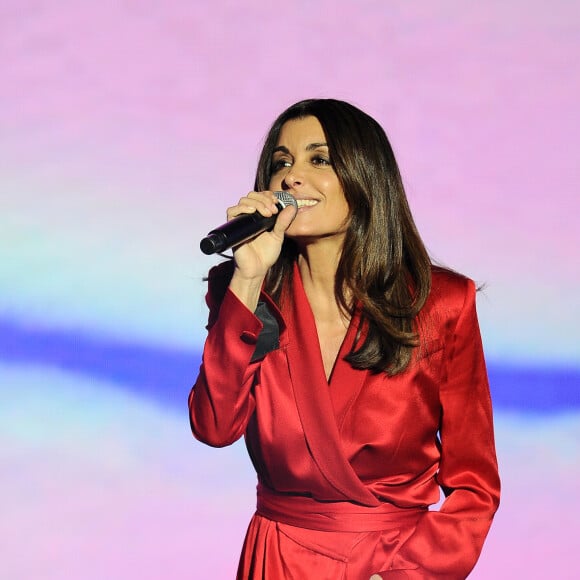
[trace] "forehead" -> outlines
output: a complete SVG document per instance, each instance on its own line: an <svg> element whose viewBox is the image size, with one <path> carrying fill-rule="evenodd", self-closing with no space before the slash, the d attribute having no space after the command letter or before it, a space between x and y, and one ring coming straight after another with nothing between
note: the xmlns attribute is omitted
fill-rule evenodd
<svg viewBox="0 0 580 580"><path fill-rule="evenodd" d="M277 145L282 145L290 148L290 146L297 147L305 147L310 144L315 143L324 143L326 140L322 126L316 117L312 116L307 117L292 119L283 124L279 134Z"/></svg>

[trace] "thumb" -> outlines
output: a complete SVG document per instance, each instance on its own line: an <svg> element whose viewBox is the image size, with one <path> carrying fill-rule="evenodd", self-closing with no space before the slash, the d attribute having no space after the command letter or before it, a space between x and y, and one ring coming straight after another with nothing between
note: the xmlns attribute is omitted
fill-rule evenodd
<svg viewBox="0 0 580 580"><path fill-rule="evenodd" d="M297 212L297 208L292 205L289 205L282 210L279 214L278 218L272 232L282 237L296 216Z"/></svg>

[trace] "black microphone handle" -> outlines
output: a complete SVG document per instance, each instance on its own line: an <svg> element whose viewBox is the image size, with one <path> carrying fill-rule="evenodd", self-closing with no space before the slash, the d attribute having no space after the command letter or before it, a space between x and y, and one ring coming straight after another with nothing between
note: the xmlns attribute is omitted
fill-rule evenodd
<svg viewBox="0 0 580 580"><path fill-rule="evenodd" d="M229 248L240 244L263 232L272 229L279 214L275 214L269 217L262 216L258 211L253 213L241 215L223 224L214 230L210 231L206 237L201 240L200 244L200 248L203 253L207 255L223 252ZM279 201L276 205L280 211L285 208Z"/></svg>
<svg viewBox="0 0 580 580"><path fill-rule="evenodd" d="M278 214L275 214L269 217L262 216L259 212L255 211L254 213L241 215L225 223L211 231L200 243L200 250L207 255L222 252L229 248L240 244L256 236L261 233L272 229L276 221ZM297 209L297 201L289 192L283 191L277 191L273 193L277 198L276 206L280 212L289 205L293 205Z"/></svg>

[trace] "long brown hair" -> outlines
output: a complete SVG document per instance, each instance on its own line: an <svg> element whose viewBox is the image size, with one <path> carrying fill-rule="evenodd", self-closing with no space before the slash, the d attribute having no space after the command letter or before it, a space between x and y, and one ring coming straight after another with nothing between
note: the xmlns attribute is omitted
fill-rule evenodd
<svg viewBox="0 0 580 580"><path fill-rule="evenodd" d="M335 297L341 308L351 314L356 303L362 304L362 323L369 325L365 340L356 342L347 358L354 367L386 372L393 375L403 371L410 362L413 348L419 344L415 320L426 300L431 287L431 262L412 217L392 148L383 129L373 118L349 103L332 99L310 99L293 104L277 118L267 135L259 161L254 188L259 191L268 189L272 172L272 157L283 124L292 119L315 116L322 126L328 146L330 159L350 209L350 220L335 278ZM279 259L270 270L264 288L279 302L284 282L291 280L292 264L297 256L297 245L286 237Z"/></svg>

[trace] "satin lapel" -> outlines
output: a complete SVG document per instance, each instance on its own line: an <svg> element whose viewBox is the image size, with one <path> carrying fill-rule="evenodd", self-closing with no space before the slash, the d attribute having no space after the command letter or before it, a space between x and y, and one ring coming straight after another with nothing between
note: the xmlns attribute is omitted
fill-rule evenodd
<svg viewBox="0 0 580 580"><path fill-rule="evenodd" d="M313 458L321 472L332 487L347 499L369 506L378 505L378 500L362 483L343 454L338 428L325 374L313 315L302 285L298 268L294 269L293 293L283 310L287 322L289 339L287 349L289 366L294 394L300 418L307 442ZM341 379L340 384L346 388L346 383Z"/></svg>

